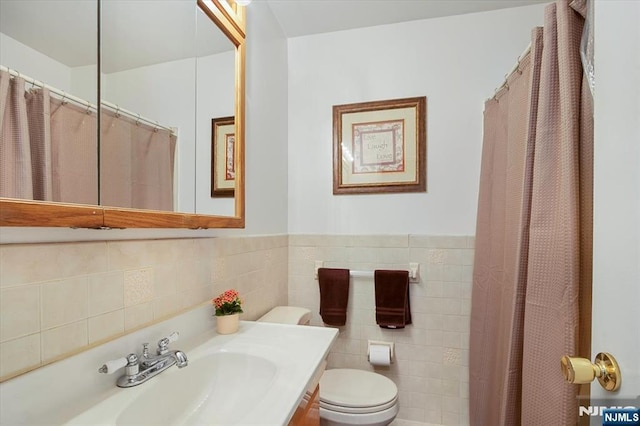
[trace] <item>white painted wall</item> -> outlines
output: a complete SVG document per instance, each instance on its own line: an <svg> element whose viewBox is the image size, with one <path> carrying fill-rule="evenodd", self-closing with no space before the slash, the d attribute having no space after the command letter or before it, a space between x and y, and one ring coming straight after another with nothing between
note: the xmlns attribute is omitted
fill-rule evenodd
<svg viewBox="0 0 640 426"><path fill-rule="evenodd" d="M35 79L87 101L96 104L97 86L97 65L91 65L76 67L70 67L0 32L0 64L18 71L22 74Z"/></svg>
<svg viewBox="0 0 640 426"><path fill-rule="evenodd" d="M289 41L289 233L299 233L473 235L475 229L482 136L483 105L529 43L531 29L543 22L543 4L497 11L426 20L294 38ZM427 193L371 195L332 195L332 106L340 104L427 95Z"/></svg>
<svg viewBox="0 0 640 426"><path fill-rule="evenodd" d="M235 109L235 50L228 52L197 58L196 129L196 167L195 198L196 202L195 211L201 214L212 214L233 216L235 212L234 198L211 198L211 119L216 118L233 116Z"/></svg>
<svg viewBox="0 0 640 426"><path fill-rule="evenodd" d="M623 377L622 386L616 394L607 393L596 383L591 386L592 398L633 397L640 395L640 318L637 313L640 302L640 7L640 1L595 0L595 105L594 222L593 303L592 357L603 351L612 353L619 363Z"/></svg>
<svg viewBox="0 0 640 426"><path fill-rule="evenodd" d="M4 66L18 71L23 74L44 82L49 85L68 92L74 94L71 89L71 75L69 67L43 54L20 42L0 32L0 64Z"/></svg>
<svg viewBox="0 0 640 426"><path fill-rule="evenodd" d="M71 92L82 99L86 100L95 105L97 104L97 65L89 65L85 66L75 67L70 69L71 88Z"/></svg>
<svg viewBox="0 0 640 426"><path fill-rule="evenodd" d="M287 209L288 202L287 181L288 144L287 123L287 78L287 41L269 7L265 2L253 2L247 9L248 29L247 33L246 120L246 234L286 233L288 220Z"/></svg>

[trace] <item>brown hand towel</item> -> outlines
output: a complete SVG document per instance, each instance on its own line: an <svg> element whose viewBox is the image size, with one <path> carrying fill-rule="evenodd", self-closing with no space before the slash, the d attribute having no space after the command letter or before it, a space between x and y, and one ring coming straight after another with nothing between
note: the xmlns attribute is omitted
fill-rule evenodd
<svg viewBox="0 0 640 426"><path fill-rule="evenodd" d="M379 326L383 328L404 328L406 324L411 324L411 318L409 292L409 276L408 271L380 270L374 271L375 291L376 313L376 321Z"/></svg>
<svg viewBox="0 0 640 426"><path fill-rule="evenodd" d="M318 268L318 274L320 293L320 314L325 324L335 326L343 326L346 322L347 308L349 292L349 277L350 273L349 269L323 268Z"/></svg>

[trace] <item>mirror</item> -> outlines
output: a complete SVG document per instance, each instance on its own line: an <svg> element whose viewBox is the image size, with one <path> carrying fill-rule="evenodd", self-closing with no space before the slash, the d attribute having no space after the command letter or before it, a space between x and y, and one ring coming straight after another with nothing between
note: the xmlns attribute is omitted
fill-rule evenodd
<svg viewBox="0 0 640 426"><path fill-rule="evenodd" d="M226 215L233 214L235 205L233 197L235 182L235 127L234 122L235 88L235 47L226 36L217 29L213 32L210 20L200 8L197 19L196 98L196 139L204 142L196 144L196 213L213 213Z"/></svg>
<svg viewBox="0 0 640 426"><path fill-rule="evenodd" d="M97 204L97 159L96 155L97 137L97 4L92 2L59 1L47 2L22 1L1 1L0 6L0 64L3 68L0 101L2 108L2 132L0 194L6 197L91 204ZM17 133L10 129L21 129Z"/></svg>
<svg viewBox="0 0 640 426"><path fill-rule="evenodd" d="M164 0L161 8L149 9L147 0L102 0L102 21L101 103L103 110L101 132L101 165L102 205L208 214L233 215L233 200L226 200L226 205L211 197L208 183L211 179L211 121L213 117L234 116L234 95L235 47L195 2L180 0ZM141 170L135 166L135 159L120 153L123 149L131 151L131 146L143 145L145 150L135 153L150 158L139 162L153 165L152 170ZM127 138L127 146L123 146L123 132ZM171 26L157 24L171 21Z"/></svg>
<svg viewBox="0 0 640 426"><path fill-rule="evenodd" d="M77 92L86 99L92 99L86 92L92 92L94 103L99 85L101 109L100 119L99 178L98 201L63 199L55 203L28 200L29 197L0 198L0 226L142 227L182 227L197 228L244 227L244 9L232 2L222 3L217 0L163 1L160 7L150 8L148 1L101 0L101 71L99 82L96 76L97 43L92 44L94 64L82 64L83 69L70 72L78 77L84 92ZM233 197L212 197L212 121L223 116L236 117L222 165L229 165ZM59 11L64 4L68 8L60 14L78 19L80 5L94 5L79 21L96 23L96 3L59 0L48 2L22 0L3 2L1 33L12 30L9 23L24 15L32 19L33 11L46 3ZM122 144L134 133L141 133L148 144L133 149ZM151 185L154 196L169 188L168 196L151 198L138 190ZM62 26L58 20L50 31L73 27L71 22ZM93 91L88 90L87 75L91 75L91 65L94 78ZM138 158L145 158L145 168L131 166ZM42 33L31 32L30 39L43 40ZM39 23L32 23L20 27L43 28ZM2 34L3 52L8 35ZM150 152L162 145L161 153ZM86 185L88 179L75 179ZM85 42L88 37L77 36Z"/></svg>

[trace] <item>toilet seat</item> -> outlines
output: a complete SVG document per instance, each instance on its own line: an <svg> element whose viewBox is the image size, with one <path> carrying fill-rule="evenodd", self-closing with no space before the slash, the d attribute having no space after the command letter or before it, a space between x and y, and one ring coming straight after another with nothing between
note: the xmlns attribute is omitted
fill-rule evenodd
<svg viewBox="0 0 640 426"><path fill-rule="evenodd" d="M385 404L376 406L360 407L346 407L338 405L330 404L324 401L320 400L320 407L334 412L352 414L370 414L375 413L386 410L392 407L397 404L397 397Z"/></svg>
<svg viewBox="0 0 640 426"><path fill-rule="evenodd" d="M320 407L335 412L354 414L365 414L374 413L386 410L396 405L398 392L396 384L386 377L379 374L363 370L349 369L332 369L325 371L320 381Z"/></svg>

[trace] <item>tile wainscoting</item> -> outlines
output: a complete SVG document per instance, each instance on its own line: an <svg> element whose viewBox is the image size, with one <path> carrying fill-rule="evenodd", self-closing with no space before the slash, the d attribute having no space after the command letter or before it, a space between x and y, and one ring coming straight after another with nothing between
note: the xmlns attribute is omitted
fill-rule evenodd
<svg viewBox="0 0 640 426"><path fill-rule="evenodd" d="M65 357L202 304L228 288L238 288L244 301L244 320L256 319L273 307L287 302L288 236L281 235L237 238L212 238L42 244L8 244L0 247L0 378L5 379Z"/></svg>
<svg viewBox="0 0 640 426"><path fill-rule="evenodd" d="M402 330L382 330L375 324L374 291L372 278L352 278L347 325L340 328L340 336L329 357L329 368L348 367L373 370L366 360L367 339L396 342L396 362L388 369L374 369L391 378L399 386L401 410L397 421L449 425L468 425L468 337L474 238L469 236L371 235L280 235L273 236L35 244L9 244L0 246L0 376L5 379L65 357L202 304L228 288L238 288L244 300L244 320L256 319L274 306L287 304L309 308L313 313L312 324L320 326L318 282L314 277L315 260L323 260L326 266L363 270L407 268L409 262L420 262L420 283L410 284L413 324Z"/></svg>
<svg viewBox="0 0 640 426"><path fill-rule="evenodd" d="M373 278L351 278L347 324L340 328L340 335L329 356L329 368L355 368L375 371L392 379L399 387L400 411L398 418L409 421L447 425L468 425L468 355L469 323L474 246L474 238L469 236L437 236L403 235L376 236L368 235L337 236L327 235L289 235L289 305L308 307L313 312L312 325L323 325L318 313L319 303L318 281L314 277L316 259L324 262L324 267L338 267L356 270L407 269L410 262L418 262L420 266L420 282L410 284L411 305L413 324L401 330L386 330L376 326ZM394 341L396 346L396 361L388 368L373 368L367 361L367 340Z"/></svg>

